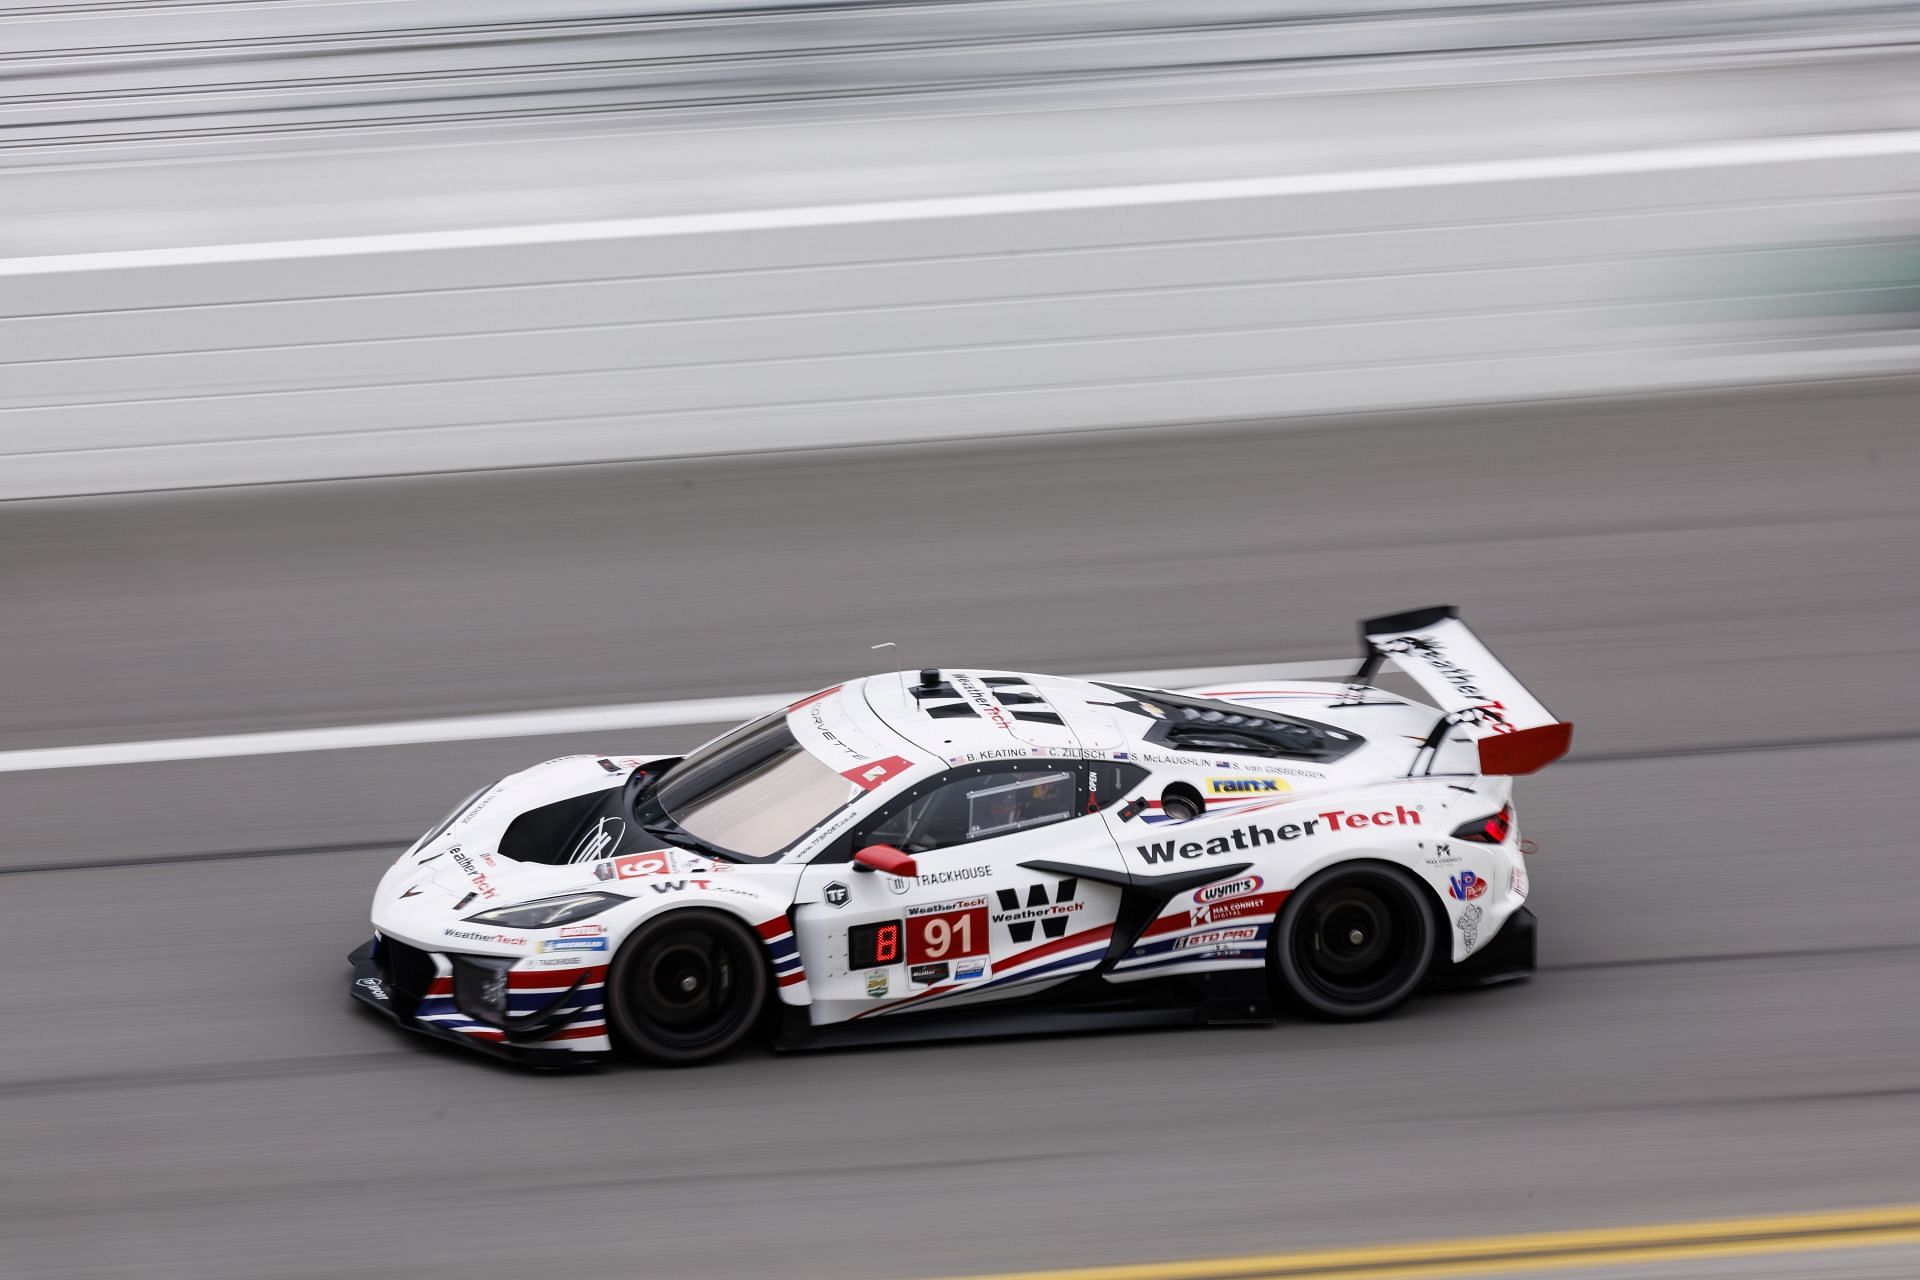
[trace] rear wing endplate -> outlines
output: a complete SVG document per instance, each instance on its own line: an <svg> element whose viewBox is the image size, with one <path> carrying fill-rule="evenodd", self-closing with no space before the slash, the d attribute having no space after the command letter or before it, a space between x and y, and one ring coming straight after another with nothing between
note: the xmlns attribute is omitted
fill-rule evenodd
<svg viewBox="0 0 1920 1280"><path fill-rule="evenodd" d="M1481 773L1494 775L1533 774L1568 751L1573 725L1560 721L1503 665L1460 618L1458 609L1450 604L1371 619L1361 624L1366 657L1354 683L1370 684L1388 659L1409 676L1445 712L1421 749L1428 754L1428 771L1448 729L1460 724L1481 731L1477 744Z"/></svg>

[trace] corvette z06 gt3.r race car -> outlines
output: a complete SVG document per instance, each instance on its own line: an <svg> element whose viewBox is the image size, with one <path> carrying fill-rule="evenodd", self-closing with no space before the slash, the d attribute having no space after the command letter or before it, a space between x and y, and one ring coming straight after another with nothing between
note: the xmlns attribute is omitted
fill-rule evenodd
<svg viewBox="0 0 1920 1280"><path fill-rule="evenodd" d="M543 763L476 793L405 852L383 877L372 904L373 939L351 955L353 995L406 1028L538 1066L586 1064L623 1049L657 1063L691 1063L718 1056L760 1026L780 1049L1091 1026L1266 1021L1279 1002L1326 1019L1364 1019L1395 1007L1424 983L1482 983L1526 975L1533 968L1534 931L1510 781L1564 754L1572 733L1509 673L1448 606L1364 622L1365 657L1351 681L1262 683L1174 692L1011 672L941 668L873 676L821 691L679 757L573 756ZM1373 686L1389 660L1438 705L1424 705Z"/></svg>

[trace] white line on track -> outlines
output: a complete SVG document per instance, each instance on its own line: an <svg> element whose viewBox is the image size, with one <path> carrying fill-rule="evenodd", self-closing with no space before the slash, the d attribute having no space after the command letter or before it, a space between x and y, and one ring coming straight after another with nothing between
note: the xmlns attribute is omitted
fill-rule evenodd
<svg viewBox="0 0 1920 1280"><path fill-rule="evenodd" d="M730 723L757 716L806 696L810 691L569 708L332 727L0 751L0 773L7 773L407 745ZM1161 688L1213 686L1258 679L1336 679L1353 671L1355 659L1313 662L1097 673L1076 677Z"/></svg>
<svg viewBox="0 0 1920 1280"><path fill-rule="evenodd" d="M1893 156L1920 152L1920 130L1892 131L1769 139L1624 151L1532 157L1352 171L882 201L513 226L373 234L264 242L105 251L0 259L0 277L92 271L515 246L1068 211L1331 193L1390 190Z"/></svg>

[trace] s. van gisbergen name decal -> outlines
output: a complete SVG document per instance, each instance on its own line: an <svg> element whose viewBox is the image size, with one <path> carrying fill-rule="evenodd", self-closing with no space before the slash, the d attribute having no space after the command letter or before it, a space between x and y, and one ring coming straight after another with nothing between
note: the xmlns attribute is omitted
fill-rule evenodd
<svg viewBox="0 0 1920 1280"><path fill-rule="evenodd" d="M1139 857L1151 864L1242 851L1316 835L1322 831L1346 831L1377 827L1421 825L1420 812L1397 804L1394 808L1370 813L1337 810L1320 813L1315 817L1271 827L1258 825L1237 828L1226 834L1204 841L1172 841L1135 846Z"/></svg>

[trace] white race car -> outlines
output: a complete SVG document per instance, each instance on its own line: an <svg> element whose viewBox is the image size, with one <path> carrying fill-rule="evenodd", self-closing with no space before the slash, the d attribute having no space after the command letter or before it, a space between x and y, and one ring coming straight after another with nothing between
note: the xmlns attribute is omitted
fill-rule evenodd
<svg viewBox="0 0 1920 1280"><path fill-rule="evenodd" d="M1357 1020L1390 1010L1426 982L1486 983L1532 972L1535 929L1511 795L1511 775L1533 772L1566 752L1572 732L1518 683L1447 606L1364 622L1366 658L1350 683L1284 682L1172 692L1012 672L947 669L877 675L824 690L678 757L573 756L543 763L475 794L407 851L382 878L372 906L373 940L352 954L352 994L405 1027L535 1065L574 1065L624 1050L665 1064L709 1060L764 1026L779 1049L1096 1026L1265 1021L1280 1001L1322 1018ZM1372 684L1390 659L1438 706L1422 705Z"/></svg>

